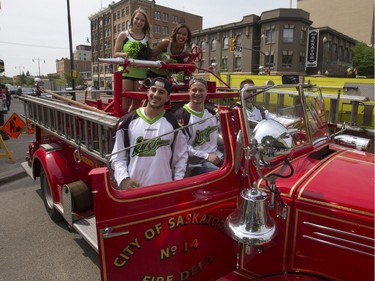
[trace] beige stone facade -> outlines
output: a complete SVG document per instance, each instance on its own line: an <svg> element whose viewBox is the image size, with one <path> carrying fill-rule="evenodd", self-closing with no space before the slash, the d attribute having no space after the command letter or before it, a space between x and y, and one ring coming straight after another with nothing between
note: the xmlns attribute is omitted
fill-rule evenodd
<svg viewBox="0 0 375 281"><path fill-rule="evenodd" d="M308 12L300 9L276 9L263 12L260 17L255 15L244 16L242 21L233 23L218 27L201 30L193 33L193 42L203 49L203 59L198 65L202 68L214 67L217 72L245 72L251 74L296 74L301 75L326 73L333 76L344 76L347 68L351 66L351 57L350 48L355 45L355 40L335 30L326 27L321 29L318 43L317 62L317 66L306 68L308 30L312 28ZM229 47L231 38L236 40L237 52L231 52ZM323 37L326 41L323 45Z"/></svg>
<svg viewBox="0 0 375 281"><path fill-rule="evenodd" d="M374 45L374 0L358 0L354 1L342 0L297 0L297 7L310 13L310 18L313 22L312 25L317 28L327 26L351 37L358 41L364 42L369 45Z"/></svg>

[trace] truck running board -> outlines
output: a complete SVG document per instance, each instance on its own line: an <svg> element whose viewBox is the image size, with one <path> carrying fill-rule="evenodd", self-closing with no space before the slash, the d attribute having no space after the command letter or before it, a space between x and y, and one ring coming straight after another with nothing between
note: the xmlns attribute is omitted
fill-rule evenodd
<svg viewBox="0 0 375 281"><path fill-rule="evenodd" d="M96 220L94 216L86 218L74 222L72 226L93 248L97 253L98 251L97 233L96 230Z"/></svg>
<svg viewBox="0 0 375 281"><path fill-rule="evenodd" d="M57 137L62 139L77 149L75 155L76 161L80 161L80 150L105 163L105 156L111 153L114 141L114 134L118 118L73 106L50 99L30 96L21 96L20 99L24 100L25 113L25 117L33 123Z"/></svg>

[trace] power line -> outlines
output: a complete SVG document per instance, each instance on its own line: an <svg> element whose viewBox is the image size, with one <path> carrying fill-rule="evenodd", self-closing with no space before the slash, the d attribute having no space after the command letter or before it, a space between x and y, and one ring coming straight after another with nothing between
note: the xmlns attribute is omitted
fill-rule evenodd
<svg viewBox="0 0 375 281"><path fill-rule="evenodd" d="M52 46L38 45L30 44L20 43L12 42L0 41L0 44L5 44L21 46L34 47L40 48L57 49L61 49L66 50L69 48L58 47Z"/></svg>

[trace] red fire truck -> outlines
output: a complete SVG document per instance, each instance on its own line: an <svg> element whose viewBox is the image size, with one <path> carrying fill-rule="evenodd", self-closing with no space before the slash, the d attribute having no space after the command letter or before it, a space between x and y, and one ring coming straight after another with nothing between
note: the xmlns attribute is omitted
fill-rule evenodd
<svg viewBox="0 0 375 281"><path fill-rule="evenodd" d="M219 87L211 80L207 101L215 105L220 125L219 147L224 155L224 162L218 170L197 176L187 176L181 180L124 191L117 189L109 163L117 121L121 115L121 96L146 99L147 80L142 84L140 92L123 92L121 88L121 73L117 71L114 75L114 94L112 99L89 101L79 106L78 102L29 96L21 97L25 104L25 117L36 126L36 140L29 145L27 162L22 164L33 179L39 178L46 209L53 220L64 219L71 228L81 234L99 254L102 280L160 281L183 280L196 281L219 280L223 281L246 280L374 280L374 155L368 152L368 140L343 135L341 131L335 132L327 122L322 96L319 87L297 83L280 85L254 86L237 92L222 81ZM107 59L106 62L127 66L164 68L184 72L182 80L172 79L171 103L165 108L172 111L188 100L187 85L196 68L194 61L172 65L148 61ZM242 100L247 90L257 91L256 101L278 117L255 124L246 118L246 109L230 105L237 99Z"/></svg>

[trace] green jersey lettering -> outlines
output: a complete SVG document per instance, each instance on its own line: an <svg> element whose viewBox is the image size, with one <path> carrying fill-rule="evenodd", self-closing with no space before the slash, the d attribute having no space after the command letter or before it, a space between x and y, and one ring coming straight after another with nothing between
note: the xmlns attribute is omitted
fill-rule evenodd
<svg viewBox="0 0 375 281"><path fill-rule="evenodd" d="M208 127L201 131L199 130L197 130L195 139L194 140L192 144L193 147L199 146L210 141L210 134L218 129L218 126L208 126Z"/></svg>
<svg viewBox="0 0 375 281"><path fill-rule="evenodd" d="M160 138L155 138L150 140L146 140L142 137L138 137L136 141L137 145L135 147L133 152L133 156L145 157L154 156L156 155L156 152L159 147L170 145L168 140L163 140Z"/></svg>

